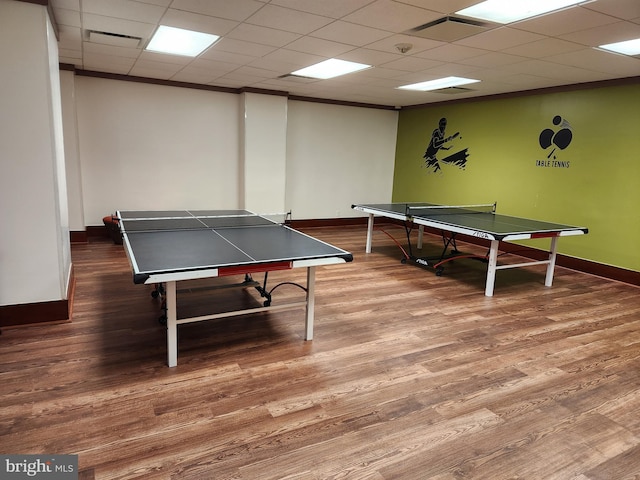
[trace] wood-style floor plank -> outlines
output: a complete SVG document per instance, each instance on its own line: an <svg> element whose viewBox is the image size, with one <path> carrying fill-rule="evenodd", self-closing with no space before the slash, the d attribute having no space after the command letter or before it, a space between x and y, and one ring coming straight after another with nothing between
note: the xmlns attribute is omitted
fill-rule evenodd
<svg viewBox="0 0 640 480"><path fill-rule="evenodd" d="M151 298L151 286L134 285L123 248L101 238L71 248L77 284L72 323L3 329L0 339L0 453L78 453L82 480L318 480L322 479L403 480L517 479L522 480L640 480L640 290L636 287L557 267L553 288L544 287L544 266L498 271L494 298L484 297L485 264L470 259L448 263L443 277L415 265L400 264L401 253L388 236L376 233L373 254L364 253L365 227L309 228L306 232L353 252L354 263L317 268L315 340L304 342L304 310L265 313L179 326L178 367L166 368L166 336L159 319L159 300ZM241 290L202 291L200 282L191 284L192 293L179 296L179 309L190 315L213 308L219 311L258 304L254 292ZM303 290L287 285L276 289L273 304L304 298ZM270 273L269 285L283 281L306 282L304 271ZM428 249L439 250L437 238L428 235ZM482 253L476 246L460 244L467 251Z"/></svg>

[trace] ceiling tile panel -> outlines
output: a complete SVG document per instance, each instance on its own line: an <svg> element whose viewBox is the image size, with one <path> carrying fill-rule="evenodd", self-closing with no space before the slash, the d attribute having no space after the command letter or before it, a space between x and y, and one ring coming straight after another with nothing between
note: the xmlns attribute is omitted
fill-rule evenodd
<svg viewBox="0 0 640 480"><path fill-rule="evenodd" d="M551 62L558 63L565 65L570 65L582 69L609 73L615 76L629 76L640 73L640 59L631 58L624 56L615 54L592 48L588 48L577 52L573 52L550 56L545 59Z"/></svg>
<svg viewBox="0 0 640 480"><path fill-rule="evenodd" d="M186 29L220 36L224 36L239 25L239 22L221 18L208 16L200 14L173 9L169 9L161 19L160 24L173 27Z"/></svg>
<svg viewBox="0 0 640 480"><path fill-rule="evenodd" d="M584 9L592 10L621 19L625 19L640 18L640 1L636 0L598 0L597 2L593 2L583 5Z"/></svg>
<svg viewBox="0 0 640 480"><path fill-rule="evenodd" d="M550 36L558 36L578 31L591 29L592 28L617 22L618 19L581 7L575 7L516 23L512 27L519 29Z"/></svg>
<svg viewBox="0 0 640 480"><path fill-rule="evenodd" d="M526 60L525 57L498 52L485 53L486 54L461 60L459 63L470 65L485 67L486 68L501 67L518 63Z"/></svg>
<svg viewBox="0 0 640 480"><path fill-rule="evenodd" d="M247 23L261 26L290 31L301 34L308 34L332 22L331 18L321 16L296 10L288 9L272 5L265 5L256 13L247 19Z"/></svg>
<svg viewBox="0 0 640 480"><path fill-rule="evenodd" d="M441 17L440 13L389 0L378 0L373 3L351 14L344 17L343 20L353 23L383 30L395 33L399 33L435 20Z"/></svg>
<svg viewBox="0 0 640 480"><path fill-rule="evenodd" d="M318 29L311 33L311 36L339 42L356 46L364 46L390 36L389 32L364 26L342 21L335 21L322 28Z"/></svg>
<svg viewBox="0 0 640 480"><path fill-rule="evenodd" d="M543 39L542 35L506 27L498 27L476 35L459 40L455 44L490 50L497 51Z"/></svg>
<svg viewBox="0 0 640 480"><path fill-rule="evenodd" d="M301 34L254 25L243 23L233 29L227 36L229 38L244 40L276 47L282 47L301 37Z"/></svg>
<svg viewBox="0 0 640 480"><path fill-rule="evenodd" d="M187 70L186 68L173 75L170 80L178 82L192 83L197 84L207 84L214 81L217 76L207 73L201 73L197 71L193 70Z"/></svg>
<svg viewBox="0 0 640 480"><path fill-rule="evenodd" d="M622 41L627 39L640 38L640 25L626 21L618 21L618 22L605 25L560 36L560 38L590 46L595 46Z"/></svg>
<svg viewBox="0 0 640 480"><path fill-rule="evenodd" d="M243 66L233 71L234 74L247 75L255 77L259 77L263 80L277 78L278 74L271 70L254 67L248 66Z"/></svg>
<svg viewBox="0 0 640 480"><path fill-rule="evenodd" d="M584 46L576 43L558 39L546 37L540 40L509 48L503 50L504 53L529 57L534 58L542 58L547 56L581 50Z"/></svg>
<svg viewBox="0 0 640 480"><path fill-rule="evenodd" d="M430 10L444 14L450 14L478 3L478 0L396 0L398 3L402 3Z"/></svg>
<svg viewBox="0 0 640 480"><path fill-rule="evenodd" d="M56 0L52 6L54 8L59 8L80 11L80 0Z"/></svg>
<svg viewBox="0 0 640 480"><path fill-rule="evenodd" d="M279 49L267 55L263 58L277 62L282 62L294 65L307 66L325 60L323 57L311 54L285 49Z"/></svg>
<svg viewBox="0 0 640 480"><path fill-rule="evenodd" d="M203 53L198 57L200 58L209 60L214 61L219 61L227 63L239 65L243 65L254 61L257 57L250 55L243 55L236 53L227 52L217 49L215 44L209 48Z"/></svg>
<svg viewBox="0 0 640 480"><path fill-rule="evenodd" d="M244 21L265 5L263 3L253 0L173 0L170 5L172 9L181 10L204 15L237 21Z"/></svg>
<svg viewBox="0 0 640 480"><path fill-rule="evenodd" d="M483 55L490 51L477 48L455 44L444 44L444 45L431 49L422 52L416 53L416 56L426 58L448 62L454 62Z"/></svg>
<svg viewBox="0 0 640 480"><path fill-rule="evenodd" d="M173 75L177 69L173 70L169 70L160 68L146 67L134 65L128 73L128 75L139 77L151 78L165 80L169 80Z"/></svg>
<svg viewBox="0 0 640 480"><path fill-rule="evenodd" d="M167 7L171 4L172 0L131 0L137 2L154 5L160 6Z"/></svg>
<svg viewBox="0 0 640 480"><path fill-rule="evenodd" d="M471 73L477 70L476 66L467 65L452 63L442 63L429 69L424 73L428 74L432 78L438 78L450 76L459 76L466 77L471 76Z"/></svg>
<svg viewBox="0 0 640 480"><path fill-rule="evenodd" d="M150 23L146 23L124 19L109 17L87 13L82 15L83 23L84 30L92 30L130 36L139 37L148 39L156 28L156 24Z"/></svg>
<svg viewBox="0 0 640 480"><path fill-rule="evenodd" d="M416 72L426 70L443 63L435 60L422 58L412 56L408 56L383 64L384 67L404 71Z"/></svg>
<svg viewBox="0 0 640 480"><path fill-rule="evenodd" d="M216 62L203 59L199 59L186 66L176 73L172 79L179 81L184 81L208 84L217 78L230 72L238 68L238 64L232 64L221 62ZM198 78L201 80L196 80Z"/></svg>
<svg viewBox="0 0 640 480"><path fill-rule="evenodd" d="M330 41L323 39L307 36L305 36L287 45L287 49L307 53L328 57L329 58L338 56L349 51L354 50L355 46Z"/></svg>
<svg viewBox="0 0 640 480"><path fill-rule="evenodd" d="M85 69L90 70L102 71L110 73L116 73L127 74L135 62L136 59L119 56L107 55L90 52L84 52L83 58L84 58L83 64Z"/></svg>
<svg viewBox="0 0 640 480"><path fill-rule="evenodd" d="M258 75L253 75L246 73L241 73L239 69L227 74L226 74L219 78L229 83L233 83L239 87L246 86L251 86L264 80L270 77L266 77Z"/></svg>
<svg viewBox="0 0 640 480"><path fill-rule="evenodd" d="M335 19L337 19L354 12L374 2L376 0L271 0L270 4L297 10L299 10Z"/></svg>
<svg viewBox="0 0 640 480"><path fill-rule="evenodd" d="M387 68L383 67L376 67L363 72L363 76L364 75L377 78L386 79L396 79L408 73L405 71L400 71L396 69Z"/></svg>
<svg viewBox="0 0 640 480"><path fill-rule="evenodd" d="M293 63L289 61L277 60L273 58L262 57L262 58L257 59L247 65L254 67L271 70L275 72L279 76L287 75L294 71L325 59L322 57L314 57L318 60L304 63Z"/></svg>
<svg viewBox="0 0 640 480"><path fill-rule="evenodd" d="M192 58L179 55L167 55L149 51L144 51L139 55L137 64L143 64L147 66L151 66L157 64L163 64L159 66L154 66L154 68L160 68L164 65L178 65L180 68L192 62Z"/></svg>
<svg viewBox="0 0 640 480"><path fill-rule="evenodd" d="M393 53L389 53L377 50L373 50L366 48L358 48L345 53L340 56L341 59L370 65L377 66L402 58L402 56L399 52Z"/></svg>
<svg viewBox="0 0 640 480"><path fill-rule="evenodd" d="M118 57L124 57L132 59L137 59L140 55L140 50L133 48L125 48L116 46L100 44L89 42L84 43L84 49L85 53L89 53L96 54L106 55Z"/></svg>
<svg viewBox="0 0 640 480"><path fill-rule="evenodd" d="M124 19L146 23L157 23L165 12L166 8L159 6L127 0L111 0L107 1L101 0L83 0L82 5L84 14L94 14L109 17Z"/></svg>
<svg viewBox="0 0 640 480"><path fill-rule="evenodd" d="M147 57L137 60L132 69L152 69L158 71L168 72L172 74L166 77L168 78L183 68L183 65L175 63L168 63L154 59L153 57Z"/></svg>
<svg viewBox="0 0 640 480"><path fill-rule="evenodd" d="M261 57L277 49L275 47L262 44L229 38L222 38L215 43L213 49L214 47L216 51L234 53L256 57Z"/></svg>

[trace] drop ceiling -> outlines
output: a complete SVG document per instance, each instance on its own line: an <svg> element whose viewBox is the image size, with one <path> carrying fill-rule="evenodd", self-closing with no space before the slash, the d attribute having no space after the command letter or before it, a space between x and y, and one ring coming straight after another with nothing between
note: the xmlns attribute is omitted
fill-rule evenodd
<svg viewBox="0 0 640 480"><path fill-rule="evenodd" d="M59 38L59 61L82 72L96 72L237 89L245 88L278 91L296 96L397 107L569 85L634 77L640 83L640 59L604 52L592 47L640 37L640 0L598 0L535 18L506 25L467 25L459 22L454 12L474 4L480 0L49 0ZM144 51L145 46L160 24L220 35L222 39L196 58L166 55ZM336 58L374 65L371 69L328 80L317 80L292 77L289 73L329 58ZM482 80L456 93L402 91L396 87L447 76L460 76ZM412 46L403 54L398 44Z"/></svg>

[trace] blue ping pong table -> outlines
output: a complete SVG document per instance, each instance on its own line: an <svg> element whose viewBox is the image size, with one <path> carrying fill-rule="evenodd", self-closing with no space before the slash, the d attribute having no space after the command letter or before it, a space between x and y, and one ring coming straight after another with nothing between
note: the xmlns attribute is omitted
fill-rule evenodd
<svg viewBox="0 0 640 480"><path fill-rule="evenodd" d="M493 296L496 271L502 269L547 264L545 286L552 286L557 253L557 241L559 237L588 234L587 228L547 222L499 214L496 213L496 204L449 206L426 203L389 203L387 204L369 204L351 205L354 209L368 214L368 228L366 246L366 253L371 252L375 215L398 220L405 226L409 251L405 253L403 261L411 260L418 264L433 267L438 275L442 274L444 264L456 258L465 257L478 257L488 262L485 290L485 296ZM498 265L497 261L500 242L537 238L550 238L551 242L547 260ZM441 233L444 245L441 255L437 257L420 257L413 254L410 236L413 225L418 225L418 248L422 248L424 226L438 230ZM462 234L490 241L489 252L485 256L460 254L456 246L456 234ZM449 246L453 250L448 253Z"/></svg>
<svg viewBox="0 0 640 480"><path fill-rule="evenodd" d="M163 286L157 291L165 296L166 310L168 364L170 368L177 365L177 325L258 312L304 307L306 311L305 322L305 340L313 339L315 267L353 261L350 253L272 220L245 210L221 210L173 211L117 211L126 254L133 271L133 281L137 284L152 284ZM245 280L239 286L254 286L264 300L262 306L247 309L188 318L178 318L177 305L177 283L182 281L226 276L244 274ZM267 290L267 276L270 271L289 270L295 268L307 268L307 287L293 283L307 292L304 301L271 305L272 293L280 284ZM251 278L251 273L264 273L264 282L262 286Z"/></svg>

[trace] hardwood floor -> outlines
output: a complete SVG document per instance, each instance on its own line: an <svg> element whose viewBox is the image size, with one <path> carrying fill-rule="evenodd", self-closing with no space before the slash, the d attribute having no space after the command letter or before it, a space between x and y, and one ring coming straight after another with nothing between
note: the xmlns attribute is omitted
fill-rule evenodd
<svg viewBox="0 0 640 480"><path fill-rule="evenodd" d="M124 250L105 239L71 247L77 282L72 323L3 330L0 339L0 453L54 453L79 454L80 479L270 480L363 479L373 480L422 479L617 480L640 479L640 289L557 267L553 288L544 287L544 266L498 271L494 298L484 297L484 264L466 259L449 264L442 277L414 265L401 265L398 249L386 235L376 234L373 254L364 254L365 227L322 228L305 231L354 253L352 264L318 268L316 279L316 317L314 341L304 342L304 311L294 310L179 326L178 367L166 368L165 332L157 320L160 311L147 286L133 284ZM221 308L236 302L251 302L254 295L242 290L218 290L210 295L198 289L188 297L192 311L213 300ZM304 294L299 288L284 286L275 291L274 304ZM304 283L304 271L272 273L270 283L291 279Z"/></svg>

